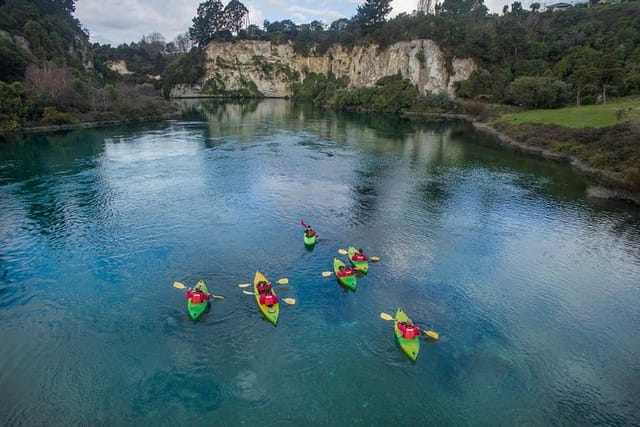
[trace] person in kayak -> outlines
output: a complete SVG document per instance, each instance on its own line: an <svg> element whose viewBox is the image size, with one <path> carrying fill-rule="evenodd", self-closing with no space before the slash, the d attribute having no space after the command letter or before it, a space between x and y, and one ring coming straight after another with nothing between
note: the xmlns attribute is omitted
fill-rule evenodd
<svg viewBox="0 0 640 427"><path fill-rule="evenodd" d="M352 256L352 260L355 261L366 261L368 260L368 256L365 255L362 248L361 248Z"/></svg>
<svg viewBox="0 0 640 427"><path fill-rule="evenodd" d="M270 307L278 303L278 299L277 296L270 292L266 292L268 293L261 293L259 298L260 304L269 306Z"/></svg>
<svg viewBox="0 0 640 427"><path fill-rule="evenodd" d="M419 327L415 325L411 319L409 319L405 322L398 322L398 328L401 332L404 339L412 339L419 336L421 332Z"/></svg>
<svg viewBox="0 0 640 427"><path fill-rule="evenodd" d="M186 294L186 298L192 300L190 301L194 304L199 304L210 299L210 295L203 292L198 285L192 290L190 287Z"/></svg>
<svg viewBox="0 0 640 427"><path fill-rule="evenodd" d="M262 281L258 283L257 288L257 289L260 294L267 293L271 293L272 288L272 284L270 282L266 282Z"/></svg>
<svg viewBox="0 0 640 427"><path fill-rule="evenodd" d="M306 226L305 235L310 238L311 237L317 236L317 234L315 230L309 225Z"/></svg>
<svg viewBox="0 0 640 427"><path fill-rule="evenodd" d="M337 271L337 276L342 277L355 275L355 270L351 267L340 266L339 269L338 273Z"/></svg>

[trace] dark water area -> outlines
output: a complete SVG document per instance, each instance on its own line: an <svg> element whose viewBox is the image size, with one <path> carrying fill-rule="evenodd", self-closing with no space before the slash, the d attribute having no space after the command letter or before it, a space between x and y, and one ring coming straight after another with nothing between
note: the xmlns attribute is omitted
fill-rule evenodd
<svg viewBox="0 0 640 427"><path fill-rule="evenodd" d="M640 425L640 210L625 204L587 199L588 183L568 166L510 151L465 123L379 115L339 114L279 100L238 104L198 101L184 102L182 119L132 126L16 136L0 141L0 426L229 425L352 426L425 425L480 426L545 425ZM333 277L323 277L340 250L351 244L381 258L360 278L355 292L342 289ZM392 323L381 319L380 312L393 314L400 306L420 326L440 332L440 341L422 340L419 358L412 363L395 344ZM250 282L258 269L273 281L287 277L289 285L274 285L280 298L296 298L296 305L282 305L277 327L261 317L254 298L237 285ZM203 278L212 293L223 295L197 323L188 318L184 292L171 286L175 280L191 286ZM313 250L303 246L301 219L311 224L321 235Z"/></svg>

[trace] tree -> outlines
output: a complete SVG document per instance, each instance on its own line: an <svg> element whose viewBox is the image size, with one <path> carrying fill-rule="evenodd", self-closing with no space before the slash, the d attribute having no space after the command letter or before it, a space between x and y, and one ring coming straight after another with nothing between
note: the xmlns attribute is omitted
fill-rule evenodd
<svg viewBox="0 0 640 427"><path fill-rule="evenodd" d="M194 45L193 41L190 39L188 32L177 35L173 42L175 46L178 53L185 53L189 52Z"/></svg>
<svg viewBox="0 0 640 427"><path fill-rule="evenodd" d="M392 9L390 5L391 0L366 0L364 4L357 7L357 13L353 20L366 32L372 31L380 27L386 20L386 16L390 13Z"/></svg>
<svg viewBox="0 0 640 427"><path fill-rule="evenodd" d="M231 0L224 9L225 24L228 30L235 34L237 34L245 25L245 19L249 12L247 8L240 1L236 0Z"/></svg>
<svg viewBox="0 0 640 427"><path fill-rule="evenodd" d="M75 11L75 1L77 0L57 0L60 5L63 9L64 10L70 13L76 12Z"/></svg>
<svg viewBox="0 0 640 427"><path fill-rule="evenodd" d="M325 26L323 22L322 21L314 20L309 24L310 31L319 32L323 31Z"/></svg>
<svg viewBox="0 0 640 427"><path fill-rule="evenodd" d="M346 18L342 18L335 21L330 24L329 30L334 31L341 31L345 30L351 25L351 21Z"/></svg>
<svg viewBox="0 0 640 427"><path fill-rule="evenodd" d="M535 13L539 11L541 6L542 5L538 2L533 2L535 3L531 3L530 6L531 11Z"/></svg>
<svg viewBox="0 0 640 427"><path fill-rule="evenodd" d="M224 29L226 25L223 4L218 0L208 0L199 4L196 17L192 19L193 25L189 29L189 36L198 46L202 48L212 41L215 37L216 33Z"/></svg>
<svg viewBox="0 0 640 427"><path fill-rule="evenodd" d="M437 13L445 15L467 15L473 12L479 15L485 15L488 9L484 5L484 0L444 0L440 5L436 5Z"/></svg>

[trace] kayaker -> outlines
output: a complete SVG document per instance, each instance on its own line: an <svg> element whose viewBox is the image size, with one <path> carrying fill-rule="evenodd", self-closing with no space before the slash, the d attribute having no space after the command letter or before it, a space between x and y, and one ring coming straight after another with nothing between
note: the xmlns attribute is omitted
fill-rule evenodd
<svg viewBox="0 0 640 427"><path fill-rule="evenodd" d="M365 255L362 248L361 248L352 256L352 260L355 261L366 261L368 260L368 256Z"/></svg>
<svg viewBox="0 0 640 427"><path fill-rule="evenodd" d="M264 293L260 294L260 304L266 305L270 307L278 303L278 299L277 296L270 292L268 293Z"/></svg>
<svg viewBox="0 0 640 427"><path fill-rule="evenodd" d="M405 322L398 322L398 329L402 332L404 339L412 339L419 336L421 332L418 326L414 325L413 320L409 319Z"/></svg>
<svg viewBox="0 0 640 427"><path fill-rule="evenodd" d="M308 224L305 231L305 235L308 237L312 237L317 236L317 234L315 230L309 225Z"/></svg>
<svg viewBox="0 0 640 427"><path fill-rule="evenodd" d="M190 287L186 294L186 298L192 300L190 301L194 304L199 304L205 301L210 299L210 295L205 293L197 286L192 290Z"/></svg>
<svg viewBox="0 0 640 427"><path fill-rule="evenodd" d="M257 288L257 289L260 294L265 293L271 293L272 287L273 287L271 283L270 282L266 282L262 281L258 283Z"/></svg>
<svg viewBox="0 0 640 427"><path fill-rule="evenodd" d="M355 270L351 267L340 266L339 269L338 273L337 271L337 276L341 277L350 276L355 274Z"/></svg>

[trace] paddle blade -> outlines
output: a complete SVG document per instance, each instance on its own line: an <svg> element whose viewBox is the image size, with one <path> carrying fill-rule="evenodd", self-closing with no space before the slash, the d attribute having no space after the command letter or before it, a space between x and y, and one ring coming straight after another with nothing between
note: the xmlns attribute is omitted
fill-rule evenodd
<svg viewBox="0 0 640 427"><path fill-rule="evenodd" d="M255 295L254 293L249 291L243 290L242 292L247 295Z"/></svg>
<svg viewBox="0 0 640 427"><path fill-rule="evenodd" d="M282 278L277 281L278 284L285 285L289 283L289 280L286 278Z"/></svg>
<svg viewBox="0 0 640 427"><path fill-rule="evenodd" d="M376 262L380 261L380 258L376 256L373 256L369 257L370 262L371 261Z"/></svg>
<svg viewBox="0 0 640 427"><path fill-rule="evenodd" d="M243 284L238 284L238 287L243 288L245 288L251 286L251 284L249 283L241 283Z"/></svg>
<svg viewBox="0 0 640 427"><path fill-rule="evenodd" d="M345 255L349 252L347 250L340 248L339 250L338 248L338 253L343 254L341 255Z"/></svg>
<svg viewBox="0 0 640 427"><path fill-rule="evenodd" d="M296 301L294 298L282 298L281 301L284 301L286 304L293 305L297 302Z"/></svg>
<svg viewBox="0 0 640 427"><path fill-rule="evenodd" d="M179 289L186 289L187 287L187 286L180 282L176 281L173 283L173 287Z"/></svg>
<svg viewBox="0 0 640 427"><path fill-rule="evenodd" d="M422 332L426 333L424 334L435 340L437 340L439 339L439 335L437 332L429 330L427 330Z"/></svg>
<svg viewBox="0 0 640 427"><path fill-rule="evenodd" d="M211 294L211 297L215 299L224 299L224 296L220 295L215 295Z"/></svg>
<svg viewBox="0 0 640 427"><path fill-rule="evenodd" d="M328 277L332 275L334 273L330 271L326 271L322 272L322 274L323 277Z"/></svg>
<svg viewBox="0 0 640 427"><path fill-rule="evenodd" d="M391 320L395 320L394 317L387 313L382 312L381 314L380 312L380 318L391 321Z"/></svg>

